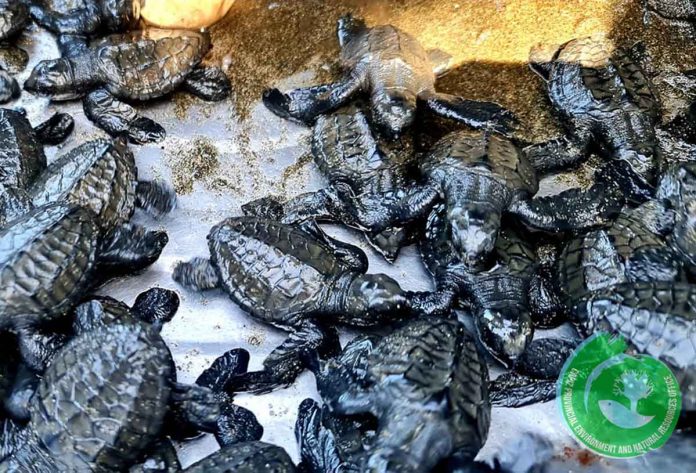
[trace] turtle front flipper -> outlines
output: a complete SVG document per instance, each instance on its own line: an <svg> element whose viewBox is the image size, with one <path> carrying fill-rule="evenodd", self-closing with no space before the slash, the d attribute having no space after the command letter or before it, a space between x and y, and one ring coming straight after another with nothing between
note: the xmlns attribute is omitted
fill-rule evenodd
<svg viewBox="0 0 696 473"><path fill-rule="evenodd" d="M36 372L43 372L55 355L68 341L68 336L58 333L45 333L27 328L23 328L18 331L19 339L19 348L24 362Z"/></svg>
<svg viewBox="0 0 696 473"><path fill-rule="evenodd" d="M211 389L203 386L174 383L171 395L167 421L170 427L166 430L176 439L183 439L195 436L202 432L216 432L218 418L222 412L219 399Z"/></svg>
<svg viewBox="0 0 696 473"><path fill-rule="evenodd" d="M532 404L550 401L556 398L556 379L538 379L512 372L503 374L490 383L489 388L491 404L495 407L521 407Z"/></svg>
<svg viewBox="0 0 696 473"><path fill-rule="evenodd" d="M358 247L331 237L326 234L319 226L315 220L308 220L297 225L303 230L308 233L321 242L331 247L335 257L339 259L352 270L358 273L362 273L366 272L369 265L366 254Z"/></svg>
<svg viewBox="0 0 696 473"><path fill-rule="evenodd" d="M141 115L131 106L117 99L104 89L98 89L89 93L85 98L83 104L86 116L98 126L113 136L126 135L132 143L138 144L155 143L161 142L166 137L166 132L162 126L150 119Z"/></svg>
<svg viewBox="0 0 696 473"><path fill-rule="evenodd" d="M225 386L233 376L244 374L247 370L249 359L249 353L243 349L233 349L218 357L196 380L196 385L207 387L217 394L220 403L221 413L217 420L217 429L214 433L218 442L222 447L236 443L258 440L263 436L263 428L258 422L255 415L250 411L242 407L233 404L232 399L224 390Z"/></svg>
<svg viewBox="0 0 696 473"><path fill-rule="evenodd" d="M624 199L619 193L601 184L596 184L586 190L575 188L566 190L556 195L514 201L507 211L515 216L530 229L552 233L565 232L579 232L586 231L592 228L608 224L617 216L623 207Z"/></svg>
<svg viewBox="0 0 696 473"><path fill-rule="evenodd" d="M333 83L297 89L284 93L277 89L269 89L263 92L263 102L270 111L282 118L298 121L305 124L312 124L317 117L338 108L345 103L361 89L363 83L359 78L348 77L341 81Z"/></svg>
<svg viewBox="0 0 696 473"><path fill-rule="evenodd" d="M5 71L0 70L0 104L4 104L19 97L21 90L18 83L16 79L10 75Z"/></svg>
<svg viewBox="0 0 696 473"><path fill-rule="evenodd" d="M87 36L79 34L62 34L57 37L57 44L62 58L72 58L81 56L85 54L89 54L89 39Z"/></svg>
<svg viewBox="0 0 696 473"><path fill-rule="evenodd" d="M4 407L14 421L27 422L30 418L29 403L38 387L40 379L36 372L29 369L26 365L22 364L19 369L15 377L15 380L10 393L4 401Z"/></svg>
<svg viewBox="0 0 696 473"><path fill-rule="evenodd" d="M28 213L33 207L30 196L24 190L13 187L8 187L0 183L0 228Z"/></svg>
<svg viewBox="0 0 696 473"><path fill-rule="evenodd" d="M304 399L299 407L298 415L295 425L295 434L300 452L302 471L309 473L338 472L343 471L343 461L340 456L337 444L337 440L332 432L322 424L322 410L317 402L312 399Z"/></svg>
<svg viewBox="0 0 696 473"><path fill-rule="evenodd" d="M627 160L621 159L615 159L603 165L595 174L595 180L606 187L620 190L626 201L636 204L642 203L652 198L656 191L655 187L649 180L647 176L635 171L633 166Z"/></svg>
<svg viewBox="0 0 696 473"><path fill-rule="evenodd" d="M138 181L136 188L136 205L155 217L167 214L171 212L176 208L177 199L175 191L163 183L151 181Z"/></svg>
<svg viewBox="0 0 696 473"><path fill-rule="evenodd" d="M149 231L144 228L134 224L129 223L118 227L108 234L101 245L98 257L99 268L113 275L140 271L156 262L168 241L168 234L163 231Z"/></svg>
<svg viewBox="0 0 696 473"><path fill-rule="evenodd" d="M136 319L149 324L161 324L171 321L178 310L180 303L179 295L176 292L162 288L152 288L138 295L130 311Z"/></svg>
<svg viewBox="0 0 696 473"><path fill-rule="evenodd" d="M67 139L74 129L74 120L72 116L66 113L56 113L49 119L34 128L35 135L38 142L45 145L58 145Z"/></svg>
<svg viewBox="0 0 696 473"><path fill-rule="evenodd" d="M220 286L220 279L216 269L211 263L209 259L197 257L192 259L188 262L178 262L173 271L172 277L174 281L186 287L193 289L202 291L207 290L214 289Z"/></svg>
<svg viewBox="0 0 696 473"><path fill-rule="evenodd" d="M524 154L536 172L542 175L564 170L578 164L587 157L586 151L591 139L591 134L587 131L578 132L572 137L564 136L528 146L523 149Z"/></svg>
<svg viewBox="0 0 696 473"><path fill-rule="evenodd" d="M53 10L43 2L31 1L29 4L29 10L32 17L37 24L50 31L57 34L71 34L87 32L96 32L100 25L102 16L100 8L101 2L82 2L78 8L71 10L70 14L61 13Z"/></svg>
<svg viewBox="0 0 696 473"><path fill-rule="evenodd" d="M197 97L206 101L217 102L228 98L231 92L231 83L228 77L220 68L214 67L206 67L208 68L199 67L190 73L185 79L183 84L184 90Z"/></svg>
<svg viewBox="0 0 696 473"><path fill-rule="evenodd" d="M323 357L334 356L340 349L337 331L332 328L325 328L312 321L305 321L297 330L293 331L287 339L279 346L273 350L263 363L263 370L243 374L232 377L227 384L226 390L231 393L240 392L266 393L276 389L289 386L307 366L304 354L311 351L316 351Z"/></svg>
<svg viewBox="0 0 696 473"><path fill-rule="evenodd" d="M430 111L439 116L457 121L476 129L487 129L508 135L516 128L518 120L513 113L496 103L471 100L449 94L433 92L428 92L417 97Z"/></svg>

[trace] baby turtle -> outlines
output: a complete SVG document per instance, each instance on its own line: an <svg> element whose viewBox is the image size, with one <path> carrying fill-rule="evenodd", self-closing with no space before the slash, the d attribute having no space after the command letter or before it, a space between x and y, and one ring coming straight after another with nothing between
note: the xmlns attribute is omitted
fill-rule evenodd
<svg viewBox="0 0 696 473"><path fill-rule="evenodd" d="M101 323L100 302L93 301L77 314L83 320L76 326L78 335L61 350L46 370L31 401L29 424L23 428L11 423L6 425L0 466L1 470L64 471L85 470L94 471L111 470L122 471L137 463L162 433L168 414L177 413L176 419L180 426L194 425L197 429L210 432L221 432L220 426L235 421L225 415L216 393L205 387L177 383L175 366L170 352L159 334L160 325L135 322Z"/></svg>
<svg viewBox="0 0 696 473"><path fill-rule="evenodd" d="M449 238L450 232L444 204L438 204L433 210L427 221L424 237L421 242L421 254L426 267L433 277L440 293L450 298L450 306L457 297L472 307L477 334L484 347L499 361L508 367L522 354L533 337L532 306L529 299L531 279L536 275L535 252L518 235L508 230L501 233L496 242L492 257L493 262L475 272L461 261L453 243Z"/></svg>
<svg viewBox="0 0 696 473"><path fill-rule="evenodd" d="M544 80L552 106L568 131L567 135L526 148L525 152L535 169L543 173L564 169L589 157L589 146L594 146L610 160L608 168L621 185L621 189L632 199L642 201L651 196L656 172L656 146L655 127L659 120L659 104L643 71L626 50L618 48L608 39L601 37L589 37L572 40L560 46L544 46L533 50L530 59L531 67Z"/></svg>
<svg viewBox="0 0 696 473"><path fill-rule="evenodd" d="M573 311L574 321L585 336L598 331L617 333L627 340L631 348L639 353L645 353L667 364L672 370L680 384L682 396L682 411L687 412L696 411L696 287L688 284L661 281L659 282L642 282L618 284L592 293L575 305Z"/></svg>
<svg viewBox="0 0 696 473"><path fill-rule="evenodd" d="M345 72L344 77L338 82L294 90L285 94L276 89L267 90L263 95L264 104L278 116L311 124L318 116L336 109L361 93L369 94L372 119L381 132L387 137L394 138L398 136L414 122L418 105L424 106L438 115L453 119L477 128L485 127L503 132L509 132L516 120L512 113L494 103L473 101L435 91L436 73L442 73L445 69L442 64L442 51L427 52L413 36L391 25L382 25L368 28L362 19L347 15L338 20L338 39L341 50L340 63Z"/></svg>
<svg viewBox="0 0 696 473"><path fill-rule="evenodd" d="M415 154L407 151L390 152L379 145L371 131L365 114L357 107L347 107L332 114L319 116L314 127L312 146L314 161L329 181L329 187L299 196L282 205L282 223L302 222L310 218L330 222L338 222L363 231L370 243L389 261L393 261L412 235L406 227L409 222L425 215L438 195L436 189L416 184L408 175L413 171ZM268 207L281 205L268 197L248 204L242 207L246 214L270 214Z"/></svg>
<svg viewBox="0 0 696 473"><path fill-rule="evenodd" d="M221 288L244 310L256 318L291 332L291 336L266 359L263 371L250 373L230 383L230 390L262 392L291 383L305 366L299 354L309 348L331 349L335 346L336 332L326 328L338 323L365 327L383 325L407 315L439 311L440 307L432 303L433 294L404 291L395 280L384 274L367 274L367 257L360 249L330 238L312 222L294 226L256 217L228 218L215 226L208 235L210 259L196 258L186 263L180 263L174 268L173 279L183 285L198 290Z"/></svg>
<svg viewBox="0 0 696 473"><path fill-rule="evenodd" d="M225 446L218 451L186 468L182 472L191 473L256 473L260 472L269 473L295 473L296 468L286 451L277 446L257 441L232 444Z"/></svg>
<svg viewBox="0 0 696 473"><path fill-rule="evenodd" d="M192 31L151 29L110 36L98 41L78 55L60 59L43 61L37 65L24 85L25 89L37 95L49 97L54 100L67 100L86 96L84 106L86 115L98 125L112 135L126 134L133 143L157 142L163 140L166 133L161 126L149 119L138 114L134 108L119 100L144 101L164 96L182 87L205 100L221 100L228 96L230 91L229 79L219 69L200 69L199 65L210 48L210 34Z"/></svg>
<svg viewBox="0 0 696 473"><path fill-rule="evenodd" d="M367 343L365 335L348 344L340 356L314 368L319 392L331 411L339 415L371 414L377 418L378 425L375 440L360 459L352 460L364 471L392 471L413 472L430 471L442 461L452 467L464 468L471 463L486 440L490 419L490 404L488 396L488 369L473 340L462 325L455 320L428 317L414 320L374 343ZM317 432L312 427L313 423L305 423L310 429L299 434L305 441L303 461L311 461L305 456L307 449L324 449L327 445L316 441ZM318 452L318 456L326 456L327 452Z"/></svg>

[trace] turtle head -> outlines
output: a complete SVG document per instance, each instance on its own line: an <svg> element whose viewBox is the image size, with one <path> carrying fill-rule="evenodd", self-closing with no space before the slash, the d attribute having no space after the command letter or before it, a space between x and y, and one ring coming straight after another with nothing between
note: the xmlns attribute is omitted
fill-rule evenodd
<svg viewBox="0 0 696 473"><path fill-rule="evenodd" d="M475 318L475 325L481 341L490 353L506 367L510 367L521 354L525 351L533 336L533 328L528 314L520 311L517 306L503 307L499 309L486 309Z"/></svg>
<svg viewBox="0 0 696 473"><path fill-rule="evenodd" d="M532 71L534 72L547 82L550 79L553 63L561 46L557 44L545 44L541 43L532 47L529 57L529 65Z"/></svg>
<svg viewBox="0 0 696 473"><path fill-rule="evenodd" d="M54 100L67 100L79 97L81 94L77 92L79 87L75 78L75 72L72 64L68 59L42 60L34 69L24 85L24 89L33 94L39 96L48 97Z"/></svg>
<svg viewBox="0 0 696 473"><path fill-rule="evenodd" d="M417 103L416 96L405 91L385 91L384 90L373 93L371 102L372 104L372 118L382 135L391 140L398 138L402 134L404 130L411 126L415 119Z"/></svg>
<svg viewBox="0 0 696 473"><path fill-rule="evenodd" d="M478 209L470 205L454 206L448 211L448 217L451 227L451 240L455 250L458 254L461 262L471 268L480 266L487 258L489 254L493 251L500 226L500 214L487 208Z"/></svg>
<svg viewBox="0 0 696 473"><path fill-rule="evenodd" d="M351 320L357 325L375 325L393 319L401 314L410 307L406 294L395 279L383 274L364 274L355 278L347 289L347 294L345 298L346 312L352 316Z"/></svg>

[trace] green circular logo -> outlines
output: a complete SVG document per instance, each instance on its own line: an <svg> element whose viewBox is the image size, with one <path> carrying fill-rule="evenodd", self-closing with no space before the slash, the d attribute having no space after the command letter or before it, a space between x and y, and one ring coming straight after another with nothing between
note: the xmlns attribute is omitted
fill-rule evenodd
<svg viewBox="0 0 696 473"><path fill-rule="evenodd" d="M632 356L626 354L627 344L622 338L603 333L597 333L581 344L566 362L558 381L558 400L563 417L572 434L589 449L601 455L617 458L626 458L638 456L660 447L667 441L677 424L681 407L681 395L678 383L671 370L662 362L646 355Z"/></svg>

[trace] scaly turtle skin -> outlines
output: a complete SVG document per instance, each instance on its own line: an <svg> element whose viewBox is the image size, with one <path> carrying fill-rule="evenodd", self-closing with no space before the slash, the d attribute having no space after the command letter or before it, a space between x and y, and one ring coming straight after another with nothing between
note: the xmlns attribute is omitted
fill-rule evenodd
<svg viewBox="0 0 696 473"><path fill-rule="evenodd" d="M427 221L424 237L421 242L421 253L424 263L442 294L448 294L452 305L456 296L473 306L475 324L480 341L495 358L508 367L523 352L533 337L533 327L529 297L530 284L535 272L535 256L533 250L513 232L503 231L498 238L492 257L494 262L488 267L474 271L462 262L450 238L450 225L446 216L446 207L442 203L435 206Z"/></svg>
<svg viewBox="0 0 696 473"><path fill-rule="evenodd" d="M616 48L609 39L593 37L572 40L559 47L549 58L548 54L554 47L544 47L533 51L530 60L533 68L545 81L551 103L568 131L568 135L529 147L525 151L533 166L541 172L551 172L579 162L589 156L588 148L595 144L610 161L608 167L621 184L621 188L632 199L641 201L651 196L656 172L656 148L655 127L659 119L659 104L644 73L626 51Z"/></svg>
<svg viewBox="0 0 696 473"><path fill-rule="evenodd" d="M30 7L31 15L38 24L57 35L76 35L88 37L103 33L114 33L128 30L136 27L140 18L140 0L32 0Z"/></svg>
<svg viewBox="0 0 696 473"><path fill-rule="evenodd" d="M462 468L472 461L486 440L490 419L490 405L488 395L488 371L484 360L477 350L475 342L458 321L436 318L420 318L410 322L375 343L365 343L365 337L360 337L346 346L341 356L314 368L319 392L331 411L339 415L372 414L378 422L376 437L362 458L351 459L361 470L414 472L429 471L443 460ZM314 457L325 458L334 455L328 443L315 441L323 435L316 424L306 423L299 419L299 437L304 440L303 461L312 466L312 458L306 452L314 446ZM302 425L310 427L303 431Z"/></svg>
<svg viewBox="0 0 696 473"><path fill-rule="evenodd" d="M330 239L312 221L299 225L290 225L255 217L239 217L225 220L214 227L208 235L210 259L197 258L187 263L180 263L175 267L173 277L179 283L198 290L221 288L244 310L256 318L291 332L290 336L264 363L265 369L235 381L229 388L234 391L247 390L260 392L291 383L304 367L299 354L309 348L334 347L331 343L336 336L335 330L327 331L326 327L340 323L356 326L379 326L409 314L439 311L440 307L432 303L433 295L429 293L414 293L402 290L397 282L384 274L367 274L367 257L359 248Z"/></svg>
<svg viewBox="0 0 696 473"><path fill-rule="evenodd" d="M10 424L3 440L1 469L27 469L38 472L83 470L98 471L110 470L121 471L138 462L153 442L160 438L169 415L173 412L184 414L175 419L183 426L190 424L201 430L216 432L223 430L220 426L234 421L225 412L217 393L207 387L176 384L174 361L159 332L161 325L122 321L106 324L99 320L99 303L93 301L83 310L87 318L80 326L87 331L81 332L60 351L46 370L30 405L30 422L24 429Z"/></svg>
<svg viewBox="0 0 696 473"><path fill-rule="evenodd" d="M620 284L594 292L574 306L574 320L583 334L589 335L597 331L617 333L626 339L632 348L639 353L645 353L666 363L672 370L679 381L682 394L682 410L689 412L696 410L696 287L688 284L668 282L639 282Z"/></svg>
<svg viewBox="0 0 696 473"><path fill-rule="evenodd" d="M161 126L151 120L141 116L131 107L117 99L143 101L164 96L182 87L204 99L219 100L229 94L229 81L224 74L194 73L210 47L210 38L208 33L178 30L158 30L154 29L110 36L96 42L76 55L60 59L43 61L37 65L24 85L25 89L37 95L49 97L54 100L69 100L87 95L84 103L87 116L112 135L126 134L132 142L141 143L163 140L165 133Z"/></svg>
<svg viewBox="0 0 696 473"><path fill-rule="evenodd" d="M260 472L275 473L294 473L296 468L286 451L277 446L258 441L233 444L225 447L183 470L187 473L225 473L229 472L240 473L256 473Z"/></svg>
<svg viewBox="0 0 696 473"><path fill-rule="evenodd" d="M27 25L29 18L29 12L27 7L21 0L0 0L0 103L6 103L19 97L21 91L17 82L10 74L20 73L26 66L28 59L26 51L11 45L10 41L21 33Z"/></svg>
<svg viewBox="0 0 696 473"><path fill-rule="evenodd" d="M340 63L345 73L342 79L334 83L293 90L285 94L274 88L263 93L263 101L270 110L282 117L310 124L319 116L339 107L361 93L369 94L372 119L383 134L391 138L397 137L414 122L418 105L424 106L439 115L457 120L473 127L486 127L505 132L509 131L516 120L510 112L493 103L473 101L435 91L436 72L444 72L442 65L433 62L439 52L428 53L413 36L391 25L382 25L368 28L362 19L346 15L338 21L338 37L341 50Z"/></svg>
<svg viewBox="0 0 696 473"><path fill-rule="evenodd" d="M437 190L414 183L409 175L414 167L414 154L407 152L390 152L379 145L371 131L365 114L355 107L348 107L332 114L319 116L313 130L312 150L315 162L329 182L329 188L301 195L282 205L282 223L301 222L311 218L329 222L338 222L363 231L371 244L391 262L395 259L401 247L408 243L411 234L406 227L410 222L425 215L429 207L437 197ZM243 208L246 214L264 214L263 208L275 204L268 197L247 204Z"/></svg>

